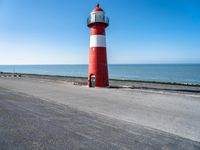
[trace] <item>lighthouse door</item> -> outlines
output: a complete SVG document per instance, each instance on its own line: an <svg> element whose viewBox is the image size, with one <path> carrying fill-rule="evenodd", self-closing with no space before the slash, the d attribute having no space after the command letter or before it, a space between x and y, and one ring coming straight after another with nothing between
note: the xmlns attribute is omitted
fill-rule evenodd
<svg viewBox="0 0 200 150"><path fill-rule="evenodd" d="M90 79L90 83L91 87L95 87L95 75L91 75Z"/></svg>

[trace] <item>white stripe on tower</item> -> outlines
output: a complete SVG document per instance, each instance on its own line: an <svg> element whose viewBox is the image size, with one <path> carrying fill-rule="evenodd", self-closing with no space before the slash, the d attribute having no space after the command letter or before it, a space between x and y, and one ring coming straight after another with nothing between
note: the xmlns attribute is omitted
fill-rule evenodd
<svg viewBox="0 0 200 150"><path fill-rule="evenodd" d="M106 47L106 40L105 35L91 35L90 38L90 47Z"/></svg>

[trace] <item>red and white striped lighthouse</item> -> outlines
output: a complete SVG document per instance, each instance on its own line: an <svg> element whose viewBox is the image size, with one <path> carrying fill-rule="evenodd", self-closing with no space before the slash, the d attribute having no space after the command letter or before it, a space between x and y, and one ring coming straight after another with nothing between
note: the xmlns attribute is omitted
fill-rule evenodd
<svg viewBox="0 0 200 150"><path fill-rule="evenodd" d="M88 79L88 86L91 87L107 87L109 86L108 73L107 59L106 48L106 38L105 29L109 24L109 20L106 16L105 18L105 12L99 6L99 4L98 3L92 12L91 12L90 16L87 21L87 24L90 29L90 49L89 60Z"/></svg>

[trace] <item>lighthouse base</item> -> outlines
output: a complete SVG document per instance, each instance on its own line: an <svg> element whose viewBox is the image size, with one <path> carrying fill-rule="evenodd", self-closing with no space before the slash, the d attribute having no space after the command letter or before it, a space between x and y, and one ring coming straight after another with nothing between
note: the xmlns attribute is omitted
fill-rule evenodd
<svg viewBox="0 0 200 150"><path fill-rule="evenodd" d="M107 61L106 48L104 47L94 47L90 48L90 55L88 77L88 86L91 87L107 87L109 86L108 71Z"/></svg>
<svg viewBox="0 0 200 150"><path fill-rule="evenodd" d="M97 87L101 88L105 87L109 87L109 82L108 81L103 83L100 83L96 82L96 79L94 75L91 75L88 79L88 87L93 88Z"/></svg>

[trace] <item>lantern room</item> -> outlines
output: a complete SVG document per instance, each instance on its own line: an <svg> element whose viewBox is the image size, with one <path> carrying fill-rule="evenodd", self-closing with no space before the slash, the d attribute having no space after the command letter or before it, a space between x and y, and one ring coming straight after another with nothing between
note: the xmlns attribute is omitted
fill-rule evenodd
<svg viewBox="0 0 200 150"><path fill-rule="evenodd" d="M105 11L104 13L103 9L100 8L99 4L96 5L96 6L90 14L89 18L88 16L87 23L88 27L90 27L94 24L98 23L99 24L104 24L106 28L109 24L109 18L105 16Z"/></svg>

